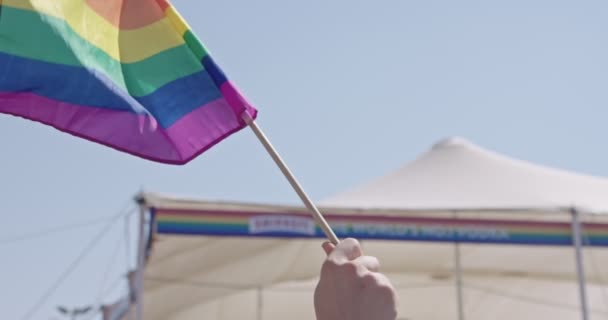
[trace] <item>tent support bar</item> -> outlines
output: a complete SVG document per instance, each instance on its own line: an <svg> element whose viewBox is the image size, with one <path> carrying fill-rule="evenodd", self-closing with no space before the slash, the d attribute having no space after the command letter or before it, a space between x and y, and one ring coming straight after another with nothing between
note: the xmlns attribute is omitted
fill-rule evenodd
<svg viewBox="0 0 608 320"><path fill-rule="evenodd" d="M582 240L582 236L580 219L580 215L578 211L574 208L571 209L572 221L572 228L573 242L575 246L577 275L579 287L580 295L580 303L582 315L582 320L589 320L588 310L586 289L584 268L583 263Z"/></svg>
<svg viewBox="0 0 608 320"><path fill-rule="evenodd" d="M463 287L461 257L460 243L457 239L454 244L454 266L455 280L455 284L457 299L458 316L458 320L465 320L464 307ZM453 214L454 219L458 219L458 212L454 211Z"/></svg>
<svg viewBox="0 0 608 320"><path fill-rule="evenodd" d="M136 320L143 320L143 309L144 275L144 271L145 249L146 251L145 244L146 243L145 236L145 219L146 207L144 203L138 199L139 213L139 228L138 241L137 262L137 266L135 275L136 304Z"/></svg>
<svg viewBox="0 0 608 320"><path fill-rule="evenodd" d="M462 271L461 264L460 247L460 243L456 242L454 246L455 268L455 282L457 294L458 314L458 320L465 320L464 309L463 287L462 284Z"/></svg>
<svg viewBox="0 0 608 320"><path fill-rule="evenodd" d="M311 211L313 217L318 226L322 229L329 241L336 245L339 243L339 240L321 213L303 189L278 153L272 145L267 137L247 112L242 113L243 120L245 121L255 134L266 150L277 165L294 190L298 195L307 208Z"/></svg>
<svg viewBox="0 0 608 320"><path fill-rule="evenodd" d="M263 288L262 286L258 286L256 292L257 290L257 315L256 320L262 320L263 316Z"/></svg>

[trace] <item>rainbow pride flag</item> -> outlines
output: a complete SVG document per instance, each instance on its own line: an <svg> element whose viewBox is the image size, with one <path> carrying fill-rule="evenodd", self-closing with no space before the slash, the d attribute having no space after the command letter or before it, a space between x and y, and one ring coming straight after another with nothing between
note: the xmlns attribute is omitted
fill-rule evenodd
<svg viewBox="0 0 608 320"><path fill-rule="evenodd" d="M165 0L0 0L0 112L39 122L76 136L154 161L172 164L184 164L246 125L241 117L245 111L255 120L257 112L226 77L174 7Z"/></svg>

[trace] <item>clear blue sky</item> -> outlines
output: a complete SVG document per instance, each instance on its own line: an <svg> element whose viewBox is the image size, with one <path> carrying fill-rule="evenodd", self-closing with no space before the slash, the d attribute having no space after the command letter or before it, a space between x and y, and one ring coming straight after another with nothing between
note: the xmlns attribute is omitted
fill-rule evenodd
<svg viewBox="0 0 608 320"><path fill-rule="evenodd" d="M174 0L175 4L224 70L260 110L259 122L313 198L318 200L389 171L409 161L443 136L459 135L498 152L539 163L608 177L607 123L608 119L608 3L604 1L519 0L503 1L363 1L351 0L319 1ZM0 114L0 256L0 291L3 319L20 319L101 228L103 224L25 241L6 243L6 239L46 229L115 215L142 186L147 190L218 199L297 203L297 199L250 131L241 131L184 167L156 164L63 134L44 126ZM52 306L96 303L105 270L125 232L121 220L32 319L51 319L57 315ZM123 244L104 284L109 287L127 266Z"/></svg>

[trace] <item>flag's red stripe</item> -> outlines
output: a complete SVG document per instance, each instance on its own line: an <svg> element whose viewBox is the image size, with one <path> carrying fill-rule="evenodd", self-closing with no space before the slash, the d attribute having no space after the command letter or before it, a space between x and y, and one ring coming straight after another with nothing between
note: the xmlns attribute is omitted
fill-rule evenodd
<svg viewBox="0 0 608 320"><path fill-rule="evenodd" d="M165 0L156 0L156 1L160 7L162 9L160 10L166 11L166 9L170 6L168 2Z"/></svg>

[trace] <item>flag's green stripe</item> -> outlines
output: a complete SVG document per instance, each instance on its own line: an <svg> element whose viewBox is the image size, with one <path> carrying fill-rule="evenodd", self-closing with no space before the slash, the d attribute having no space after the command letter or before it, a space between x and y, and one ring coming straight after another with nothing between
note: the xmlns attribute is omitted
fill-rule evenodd
<svg viewBox="0 0 608 320"><path fill-rule="evenodd" d="M164 85L182 77L201 71L203 67L198 58L199 51L195 55L188 45L183 45L164 51L145 60L133 63L121 63L113 58L78 35L63 21L57 18L29 11L3 6L0 22L0 51L15 55L53 63L84 67L104 73L119 86L127 90L131 95L136 97L148 95Z"/></svg>
<svg viewBox="0 0 608 320"><path fill-rule="evenodd" d="M206 50L203 46L202 44L196 37L191 30L187 30L184 35L183 38L186 43L195 55L198 61L201 61L204 57L208 55L207 51Z"/></svg>

